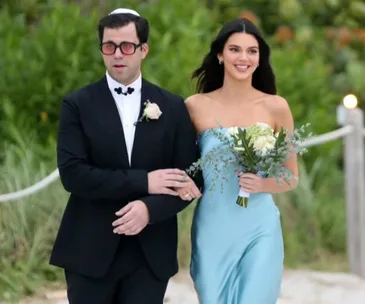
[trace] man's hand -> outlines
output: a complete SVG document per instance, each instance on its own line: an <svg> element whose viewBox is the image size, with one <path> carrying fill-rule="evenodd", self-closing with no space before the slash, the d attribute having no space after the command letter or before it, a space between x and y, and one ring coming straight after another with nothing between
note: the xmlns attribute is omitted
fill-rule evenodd
<svg viewBox="0 0 365 304"><path fill-rule="evenodd" d="M184 200L189 201L190 201L196 198L200 198L202 195L200 191L194 182L190 177L187 177L188 186L184 188L182 188L174 189L179 193L179 197Z"/></svg>
<svg viewBox="0 0 365 304"><path fill-rule="evenodd" d="M146 227L149 222L149 213L145 203L139 200L135 201L131 202L117 212L116 211L116 215L120 217L119 219L115 220L112 224L114 228L113 232L119 234L131 235L135 235L139 233Z"/></svg>
<svg viewBox="0 0 365 304"><path fill-rule="evenodd" d="M177 196L180 194L170 188L178 189L182 188L186 188L188 186L189 182L187 174L183 171L178 169L163 169L154 171L148 173L148 190L149 194L164 194Z"/></svg>

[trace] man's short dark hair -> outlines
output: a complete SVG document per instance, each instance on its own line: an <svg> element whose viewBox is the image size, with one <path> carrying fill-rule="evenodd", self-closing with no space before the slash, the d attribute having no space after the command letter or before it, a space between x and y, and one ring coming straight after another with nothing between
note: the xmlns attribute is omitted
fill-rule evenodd
<svg viewBox="0 0 365 304"><path fill-rule="evenodd" d="M108 15L104 17L99 21L98 28L99 39L101 43L103 40L104 28L111 28L115 29L120 28L126 26L130 23L134 23L136 28L137 35L140 43L147 43L149 35L149 23L145 18L131 14L127 13L120 14L114 14Z"/></svg>

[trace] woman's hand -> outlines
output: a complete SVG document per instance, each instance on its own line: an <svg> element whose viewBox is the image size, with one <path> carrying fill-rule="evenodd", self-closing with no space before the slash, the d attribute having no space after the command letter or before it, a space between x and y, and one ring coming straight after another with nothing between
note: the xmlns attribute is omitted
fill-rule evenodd
<svg viewBox="0 0 365 304"><path fill-rule="evenodd" d="M238 173L239 177L239 184L242 190L243 190L248 193L252 193L265 192L263 191L264 185L264 178L252 173Z"/></svg>
<svg viewBox="0 0 365 304"><path fill-rule="evenodd" d="M197 187L194 182L190 177L186 175L185 178L184 182L188 182L188 186L183 188L175 188L174 191L178 192L181 199L186 201L190 201L196 198L200 198L202 195L198 188Z"/></svg>

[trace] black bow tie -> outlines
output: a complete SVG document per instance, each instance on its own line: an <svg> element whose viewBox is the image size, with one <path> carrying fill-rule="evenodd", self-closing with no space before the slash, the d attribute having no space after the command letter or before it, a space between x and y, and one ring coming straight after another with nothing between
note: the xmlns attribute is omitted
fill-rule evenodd
<svg viewBox="0 0 365 304"><path fill-rule="evenodd" d="M134 88L130 87L128 87L126 92L122 92L122 88L120 87L116 88L114 90L117 94L121 95L120 94L126 95L125 96L129 94L132 94L134 92Z"/></svg>

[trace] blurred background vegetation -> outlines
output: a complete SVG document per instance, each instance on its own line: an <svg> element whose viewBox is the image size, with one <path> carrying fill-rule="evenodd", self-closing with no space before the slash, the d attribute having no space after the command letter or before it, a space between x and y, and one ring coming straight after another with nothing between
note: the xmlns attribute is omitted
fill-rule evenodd
<svg viewBox="0 0 365 304"><path fill-rule="evenodd" d="M238 16L247 17L259 26L272 47L272 59L280 94L289 101L297 126L308 121L312 123L312 130L316 135L336 129L336 107L347 92L356 94L360 101L365 99L365 83L360 75L365 69L365 28L361 27L365 18L365 0L177 0L131 0L127 1L101 0L76 1L24 0L1 0L0 8L0 193L6 193L26 187L40 180L55 169L55 146L60 103L65 94L100 78L105 70L98 48L97 23L100 17L121 6L134 8L151 21L150 54L144 64L143 73L147 79L185 97L194 93L194 83L190 81L191 73L200 63L212 40L223 23ZM313 148L300 162L301 180L299 188L290 193L278 195L276 199L281 212L285 241L287 267L301 267L343 271L347 271L346 252L346 223L342 163L342 142L338 141ZM62 271L47 265L50 252L67 197L58 181L48 188L33 196L0 205L0 298L9 300L35 292L41 286L62 281ZM191 215L194 205L180 214L180 260L183 267L189 265Z"/></svg>

